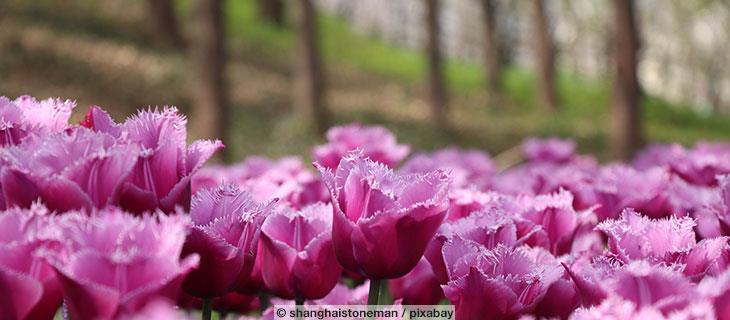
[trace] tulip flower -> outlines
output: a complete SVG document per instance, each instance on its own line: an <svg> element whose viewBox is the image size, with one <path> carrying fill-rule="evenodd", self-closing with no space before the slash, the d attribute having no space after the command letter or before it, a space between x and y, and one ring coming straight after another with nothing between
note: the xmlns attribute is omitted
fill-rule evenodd
<svg viewBox="0 0 730 320"><path fill-rule="evenodd" d="M612 278L607 279L602 282L610 296L598 306L588 310L580 310L575 313L574 319L598 319L597 316L625 318L634 319L638 316L646 315L654 319L664 319L668 317L679 316L678 319L710 319L712 314L712 307L705 304L703 308L698 308L698 304L704 303L692 285L681 275L667 268L651 266L646 261L636 261L619 270ZM682 314L694 314L694 317L680 316ZM703 312L707 317L699 316Z"/></svg>
<svg viewBox="0 0 730 320"><path fill-rule="evenodd" d="M449 178L447 174L440 170L424 174L408 175L398 175L384 165L365 159L362 152L357 151L344 156L335 173L317 164L332 198L333 212L333 241L337 259L344 268L365 275L371 279L371 284L379 289L380 279L391 279L403 276L412 270L421 258L427 245L444 219L447 211Z"/></svg>
<svg viewBox="0 0 730 320"><path fill-rule="evenodd" d="M249 277L254 264L260 228L265 218L271 211L271 206L265 206L255 202L249 194L232 185L221 185L217 188L200 190L193 198L191 206L190 215L193 225L182 249L182 256L196 254L200 256L200 262L199 267L192 271L182 284L185 292L193 296L203 298L211 298L220 297L231 291L233 285L241 278Z"/></svg>
<svg viewBox="0 0 730 320"><path fill-rule="evenodd" d="M453 179L452 187L465 188L472 186L479 188L483 188L489 185L491 176L496 172L496 166L488 154L478 150L461 150L451 146L450 148L442 149L429 154L423 153L415 155L405 162L400 170L401 173L424 173L439 169L450 171Z"/></svg>
<svg viewBox="0 0 730 320"><path fill-rule="evenodd" d="M3 319L51 319L61 303L61 291L60 284L52 268L40 257L36 256L34 252L45 245L48 237L47 230L51 224L47 209L39 205L35 205L28 209L13 208L0 213L0 313Z"/></svg>
<svg viewBox="0 0 730 320"><path fill-rule="evenodd" d="M574 243L574 239L581 236L585 233L592 233L593 211L589 210L582 212L577 212L573 207L573 197L571 193L562 189L556 193L534 197L522 197L517 200L523 204L519 214L523 221L517 221L520 230L517 234L533 233L527 243L534 246L542 246L555 255L560 255L570 252Z"/></svg>
<svg viewBox="0 0 730 320"><path fill-rule="evenodd" d="M75 102L69 100L53 99L49 99L38 101L34 98L29 96L22 96L12 101L3 96L0 99L0 146L18 145L29 136L40 137L52 133L64 131L68 126L68 121L75 106Z"/></svg>
<svg viewBox="0 0 730 320"><path fill-rule="evenodd" d="M456 237L444 246L443 251L447 263L450 282L442 286L446 296L455 306L457 319L478 319L488 315L493 319L511 319L532 311L545 296L548 289L563 276L563 271L558 264L543 264L531 259L529 253L521 248L511 249L501 245L489 250L472 241Z"/></svg>
<svg viewBox="0 0 730 320"><path fill-rule="evenodd" d="M312 300L322 298L330 292L339 279L342 269L337 261L332 243L332 207L328 204L316 204L304 208L300 211L288 210L283 210L272 215L264 223L261 229L262 256L262 275L267 288L271 293L286 299L295 299L301 302L306 299Z"/></svg>
<svg viewBox="0 0 730 320"><path fill-rule="evenodd" d="M322 167L333 169L337 168L342 158L349 152L358 149L362 150L365 156L369 158L373 161L379 162L389 167L394 167L410 153L410 146L397 144L396 140L392 133L382 126L374 126L364 127L359 124L355 123L350 125L333 127L329 129L326 135L328 143L323 145L316 146L312 151L313 157Z"/></svg>
<svg viewBox="0 0 730 320"><path fill-rule="evenodd" d="M404 276L400 278L390 280L388 287L393 298L396 299L402 299L403 305L437 305L444 297L444 295L439 282L434 273L429 262L423 257L413 270Z"/></svg>
<svg viewBox="0 0 730 320"><path fill-rule="evenodd" d="M711 302L713 307L715 316L719 320L730 320L730 270L727 270L715 277L708 277L702 280L698 286L698 290L700 294Z"/></svg>
<svg viewBox="0 0 730 320"><path fill-rule="evenodd" d="M266 158L254 156L247 159L243 162L229 167L215 166L210 166L202 169L193 179L193 187L194 191L206 186L211 187L224 183L235 184L248 191L258 202L265 202L278 199L292 207L299 209L307 205L329 200L329 195L320 178L311 171L306 169L301 159L297 157L286 157L273 161Z"/></svg>
<svg viewBox="0 0 730 320"><path fill-rule="evenodd" d="M524 141L521 146L523 154L528 161L535 162L549 162L560 163L570 161L575 155L576 143L571 140L565 140L553 137L551 138L541 139L531 138Z"/></svg>
<svg viewBox="0 0 730 320"><path fill-rule="evenodd" d="M516 246L524 242L528 238L518 238L518 234L517 227L513 218L501 210L495 210L493 211L480 211L470 216L443 224L427 247L424 255L431 265L433 273L441 284L445 284L449 281L448 270L449 266L444 255L443 249L444 245L457 237L472 241L488 249L492 249L499 245L507 247L511 247ZM527 233L527 237L531 235Z"/></svg>
<svg viewBox="0 0 730 320"><path fill-rule="evenodd" d="M661 219L653 220L630 209L626 209L618 220L607 220L599 224L596 229L608 235L608 246L610 251L626 262L648 258L662 259L667 253L686 251L695 246L695 235L693 229L696 223L690 218L681 218L671 217L667 219Z"/></svg>
<svg viewBox="0 0 730 320"><path fill-rule="evenodd" d="M54 267L60 279L64 300L73 319L108 319L127 314L133 314L143 309L149 302L161 299L177 301L183 279L199 262L198 255L189 255L181 260L180 255L187 231L188 221L181 215L166 216L160 213L137 217L114 208L93 212L91 217L81 214L70 213L57 219L56 232L57 245L42 253L50 265Z"/></svg>
<svg viewBox="0 0 730 320"><path fill-rule="evenodd" d="M135 158L136 162L128 178L121 187L119 205L126 210L137 213L159 209L165 212L172 212L177 205L189 210L191 178L214 153L223 147L221 141L197 140L188 146L186 142L187 136L186 126L187 120L173 107L166 107L162 110L142 110L121 124L116 124L107 114L97 107L91 106L82 125L99 132L104 132L119 139L132 141L140 146L140 151Z"/></svg>
<svg viewBox="0 0 730 320"><path fill-rule="evenodd" d="M611 165L601 169L593 183L597 204L601 205L596 209L596 213L600 220L608 218L616 218L625 208L632 208L645 215L655 218L666 216L673 211L667 199L667 193L670 183L670 174L665 169L656 167L643 171L638 171L630 167L621 165Z"/></svg>
<svg viewBox="0 0 730 320"><path fill-rule="evenodd" d="M29 141L18 146L1 150L5 165L0 174L0 181L6 207L17 206L29 208L33 202L40 199L51 211L62 212L78 209L90 210L118 204L121 196L120 191L133 170L139 150L138 145L124 141L118 141L108 134L91 131L85 128L77 127L64 132L57 133Z"/></svg>
<svg viewBox="0 0 730 320"><path fill-rule="evenodd" d="M466 189L451 189L449 196L449 207L447 220L452 221L471 215L472 213L494 207L503 206L508 202L512 202L513 201L503 194L491 192L481 192L472 188Z"/></svg>

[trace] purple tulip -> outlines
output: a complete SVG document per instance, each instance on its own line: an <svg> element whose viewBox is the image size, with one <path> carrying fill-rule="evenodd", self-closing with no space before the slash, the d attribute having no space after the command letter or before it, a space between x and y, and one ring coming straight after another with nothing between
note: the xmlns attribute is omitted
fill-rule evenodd
<svg viewBox="0 0 730 320"><path fill-rule="evenodd" d="M63 101L59 99L49 99L38 101L34 98L29 96L22 96L13 101L3 96L0 99L0 146L18 145L29 136L40 137L52 133L64 131L68 126L68 121L75 106L75 102L68 100Z"/></svg>
<svg viewBox="0 0 730 320"><path fill-rule="evenodd" d="M587 210L583 212L577 212L573 207L573 197L571 193L563 189L556 193L534 197L521 197L522 207L520 217L525 221L517 221L518 225L522 231L517 232L521 234L532 233L526 244L543 247L556 255L561 255L573 251L574 239L591 234L595 219L593 215L593 210ZM575 248L576 251L585 248Z"/></svg>
<svg viewBox="0 0 730 320"><path fill-rule="evenodd" d="M680 274L664 267L651 266L644 261L637 261L616 272L612 278L604 279L603 284L610 296L594 309L576 311L573 318L578 319L593 319L599 316L609 317L614 316L620 318L635 318L642 315L651 316L652 319L663 319L670 316L677 316L682 314L700 312L705 308L705 314L713 312L710 306L703 308L697 308L697 304L703 302L693 286ZM704 317L692 317L692 319L708 319ZM689 317L680 317L676 319L689 319Z"/></svg>
<svg viewBox="0 0 730 320"><path fill-rule="evenodd" d="M511 319L534 310L554 283L562 277L564 272L558 264L550 264L537 263L524 248L511 249L500 245L490 251L474 242L456 237L444 246L443 251L447 263L450 281L442 287L446 296L455 306L457 319L479 319L489 314L492 319Z"/></svg>
<svg viewBox="0 0 730 320"><path fill-rule="evenodd" d="M260 157L249 157L246 161L229 167L217 166L211 166L203 169L193 178L193 191L197 190L203 187L217 186L221 183L228 183L235 184L251 193L255 200L262 202L278 199L297 209L307 205L329 200L329 195L318 175L307 169L299 157L285 157L275 161Z"/></svg>
<svg viewBox="0 0 730 320"><path fill-rule="evenodd" d="M3 196L6 207L17 206L28 208L35 201L39 199L51 210L61 212L77 209L89 210L119 203L123 186L133 171L139 149L138 145L125 141L118 141L108 134L91 131L81 126L64 132L57 133L29 141L15 147L2 149L2 156L4 165L0 174Z"/></svg>
<svg viewBox="0 0 730 320"><path fill-rule="evenodd" d="M656 167L643 171L638 171L630 167L622 165L611 165L601 169L594 183L596 202L601 205L596 210L599 219L616 218L625 208L633 208L637 211L654 218L666 216L672 212L667 199L667 193L670 183L670 174L665 169Z"/></svg>
<svg viewBox="0 0 730 320"><path fill-rule="evenodd" d="M269 291L280 297L288 299L320 299L327 295L339 280L342 268L337 261L332 242L332 207L328 204L316 204L304 208L300 211L286 210L273 214L264 223L261 229L262 235L262 270L263 279Z"/></svg>
<svg viewBox="0 0 730 320"><path fill-rule="evenodd" d="M402 173L424 173L439 169L450 171L453 179L452 187L465 188L473 185L479 188L484 188L489 185L491 176L496 172L496 166L488 154L478 150L461 150L451 146L450 148L442 149L429 154L425 153L417 154L404 163L400 171Z"/></svg>
<svg viewBox="0 0 730 320"><path fill-rule="evenodd" d="M193 197L190 214L193 225L181 252L183 257L193 254L200 255L200 262L199 267L192 271L182 284L185 292L195 297L206 298L220 297L231 291L233 285L241 278L249 277L254 264L261 225L271 210L271 206L266 206L256 203L248 193L239 190L235 185L221 185L217 188L201 190Z"/></svg>
<svg viewBox="0 0 730 320"><path fill-rule="evenodd" d="M531 138L524 141L521 146L522 147L522 151L526 159L531 162L547 162L562 163L570 161L575 155L576 143L571 140L565 140L554 137L542 139Z"/></svg>
<svg viewBox="0 0 730 320"><path fill-rule="evenodd" d="M570 191L574 196L574 208L581 210L588 209L596 204L593 182L597 174L598 166L594 158L582 157L577 157L569 162L565 163L533 162L508 170L494 176L491 183L492 189L499 192L514 195L537 195L558 192L561 188Z"/></svg>
<svg viewBox="0 0 730 320"><path fill-rule="evenodd" d="M633 260L646 260L653 263L661 263L675 266L691 280L698 280L707 275L716 275L725 270L730 263L730 247L727 237L721 237L706 239L696 243L694 230L695 222L690 218L673 218L653 220L626 209L619 220L607 220L598 225L597 229L605 233L608 237L609 250L623 261L628 263Z"/></svg>
<svg viewBox="0 0 730 320"><path fill-rule="evenodd" d="M394 279L389 281L389 288L392 296L395 300L400 299L404 305L437 305L444 297L439 281L434 274L430 264L425 258L422 258L413 270L401 278Z"/></svg>
<svg viewBox="0 0 730 320"><path fill-rule="evenodd" d="M98 132L104 132L121 140L129 140L141 147L131 173L121 188L119 205L126 210L137 213L159 209L169 213L178 205L189 210L191 178L213 154L224 146L220 141L196 140L189 147L186 143L187 135L186 125L188 121L173 107L166 107L162 110L142 110L121 124L116 124L107 114L97 107L90 107L85 120L82 124Z"/></svg>
<svg viewBox="0 0 730 320"><path fill-rule="evenodd" d="M703 296L711 302L714 310L714 314L718 320L730 320L730 270L728 270L723 273L715 277L706 277L698 286L698 290L702 296Z"/></svg>
<svg viewBox="0 0 730 320"><path fill-rule="evenodd" d="M698 142L691 151L686 154L672 163L671 168L680 176L689 182L700 185L712 186L716 184L715 176L730 173L730 164L727 160L730 155L730 144L724 143L718 143Z"/></svg>
<svg viewBox="0 0 730 320"><path fill-rule="evenodd" d="M472 188L466 189L451 189L449 196L449 207L447 219L449 221L457 220L468 216L475 212L505 205L506 202L514 202L511 198L502 194L493 192L481 192Z"/></svg>
<svg viewBox="0 0 730 320"><path fill-rule="evenodd" d="M43 253L47 260L56 270L60 280L65 302L72 317L79 319L113 318L126 314L133 314L144 308L149 302L161 299L176 301L184 277L199 263L198 255L191 255L181 260L180 255L187 231L188 221L181 215L165 215L160 213L137 217L114 208L93 212L91 217L81 214L71 213L59 217L55 228L57 245Z"/></svg>
<svg viewBox="0 0 730 320"><path fill-rule="evenodd" d="M410 153L410 147L406 145L399 145L392 133L382 126L370 126L364 127L359 124L355 123L350 125L333 127L329 129L326 136L328 143L323 145L316 146L312 151L314 159L323 167L333 169L337 168L340 161L347 153L356 149L362 150L365 156L369 158L373 161L379 162L389 167L394 167Z"/></svg>
<svg viewBox="0 0 730 320"><path fill-rule="evenodd" d="M61 291L60 284L52 268L41 258L33 253L46 244L48 235L47 230L52 223L46 209L39 205L35 205L28 209L22 209L14 208L0 213L0 312L2 319L51 319L61 303Z"/></svg>
<svg viewBox="0 0 730 320"><path fill-rule="evenodd" d="M690 218L681 218L671 217L667 219L661 219L653 220L630 209L626 209L617 220L607 220L599 224L596 229L608 235L608 246L610 251L626 262L648 258L661 259L669 253L690 250L695 244L695 235L693 229L696 223Z"/></svg>
<svg viewBox="0 0 730 320"><path fill-rule="evenodd" d="M524 242L527 238L518 238L518 230L513 218L501 210L495 210L491 211L481 211L467 217L454 221L443 224L427 247L424 256L429 261L435 276L441 284L445 284L449 281L448 271L449 265L443 250L444 245L452 241L457 237L474 242L488 249L496 248L499 245L509 247L516 246Z"/></svg>
<svg viewBox="0 0 730 320"><path fill-rule="evenodd" d="M353 152L343 158L335 173L324 167L317 165L330 192L334 209L333 226L333 241L338 261L348 270L364 274L371 279L391 279L403 276L414 268L422 256L427 245L445 217L447 211L449 178L442 170L418 175L398 175L383 165L364 158L362 152Z"/></svg>

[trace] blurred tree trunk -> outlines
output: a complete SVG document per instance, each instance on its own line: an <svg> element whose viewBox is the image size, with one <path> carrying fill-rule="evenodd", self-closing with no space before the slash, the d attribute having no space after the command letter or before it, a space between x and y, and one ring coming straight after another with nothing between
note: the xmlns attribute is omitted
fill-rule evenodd
<svg viewBox="0 0 730 320"><path fill-rule="evenodd" d="M643 142L640 123L640 112L639 99L641 94L637 76L638 62L638 54L640 46L639 33L635 17L634 0L612 0L614 8L615 37L616 43L615 56L616 70L613 88L612 123L611 132L611 144L613 156L618 159L629 159Z"/></svg>
<svg viewBox="0 0 730 320"><path fill-rule="evenodd" d="M149 12L150 16L148 20L153 34L158 40L171 44L177 47L181 47L184 46L184 41L179 29L173 6L172 0L147 0L149 7Z"/></svg>
<svg viewBox="0 0 730 320"><path fill-rule="evenodd" d="M488 97L491 104L498 103L501 98L502 93L500 80L501 74L501 65L500 50L497 39L496 29L495 5L494 0L481 0L482 7L484 34L484 62Z"/></svg>
<svg viewBox="0 0 730 320"><path fill-rule="evenodd" d="M262 19L263 20L273 25L279 26L283 25L285 9L283 0L259 0L259 12Z"/></svg>
<svg viewBox="0 0 730 320"><path fill-rule="evenodd" d="M311 0L296 0L291 3L296 4L295 17L298 30L298 37L296 55L296 65L294 87L294 102L296 110L303 119L315 128L318 132L322 133L326 131L328 125L329 117L324 100L324 92L325 82L319 49L318 36L316 21L316 13Z"/></svg>
<svg viewBox="0 0 730 320"><path fill-rule="evenodd" d="M533 31L534 51L537 70L539 103L545 108L552 111L557 110L557 101L556 97L554 76L555 72L555 55L549 21L545 5L545 0L533 0Z"/></svg>
<svg viewBox="0 0 730 320"><path fill-rule="evenodd" d="M227 97L227 85L225 73L226 60L224 22L222 12L222 0L193 0L193 7L191 48L191 55L195 68L194 107L191 126L197 135L207 138L218 138L228 144L230 112ZM224 160L228 160L229 153L225 148L221 154Z"/></svg>
<svg viewBox="0 0 730 320"><path fill-rule="evenodd" d="M442 60L440 39L439 6L439 0L426 0L426 21L428 42L427 45L427 52L429 67L429 102L433 117L439 125L445 125L447 122L447 99L442 66Z"/></svg>

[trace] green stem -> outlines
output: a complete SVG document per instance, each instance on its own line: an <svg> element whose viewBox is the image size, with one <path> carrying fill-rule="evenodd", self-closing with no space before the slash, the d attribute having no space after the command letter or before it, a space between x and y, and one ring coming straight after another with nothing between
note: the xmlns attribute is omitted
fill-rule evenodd
<svg viewBox="0 0 730 320"><path fill-rule="evenodd" d="M212 298L204 298L203 301L202 320L211 320L212 312Z"/></svg>
<svg viewBox="0 0 730 320"><path fill-rule="evenodd" d="M295 301L296 309L299 310L300 310L304 304L305 301L306 300L298 295L295 297ZM299 320L302 318L297 314L297 315L296 319Z"/></svg>
<svg viewBox="0 0 730 320"><path fill-rule="evenodd" d="M382 280L378 279L370 279L370 284L367 304L370 305L378 305L380 296L381 284Z"/></svg>

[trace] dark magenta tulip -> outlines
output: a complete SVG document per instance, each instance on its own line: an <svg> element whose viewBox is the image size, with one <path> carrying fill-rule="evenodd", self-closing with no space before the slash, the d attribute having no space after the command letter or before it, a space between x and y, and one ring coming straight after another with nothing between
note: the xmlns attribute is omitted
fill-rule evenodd
<svg viewBox="0 0 730 320"><path fill-rule="evenodd" d="M250 194L233 185L221 185L214 189L205 189L198 192L193 198L191 206L190 216L193 225L182 249L182 256L196 254L200 256L200 265L188 275L183 284L185 292L195 297L206 298L220 297L231 291L233 286L239 278L249 276L253 267L256 256L256 250L262 223L271 210L271 206L263 205L253 200Z"/></svg>
<svg viewBox="0 0 730 320"><path fill-rule="evenodd" d="M55 133L25 142L18 146L4 149L0 151L4 165L0 173L0 181L4 198L7 206L18 206L28 208L35 200L41 200L51 211L62 212L78 209L92 210L119 204L121 190L132 172L140 149L138 145L125 141L120 141L105 133L91 131L82 127L76 127L63 132Z"/></svg>
<svg viewBox="0 0 730 320"><path fill-rule="evenodd" d="M421 258L427 245L445 217L448 205L448 195L449 177L444 171L436 171L424 174L398 175L382 164L366 159L361 152L353 152L344 157L334 173L328 169L318 165L324 181L330 192L334 209L333 224L333 241L338 261L348 270L364 274L372 279L391 279L403 276L412 270Z"/></svg>
<svg viewBox="0 0 730 320"><path fill-rule="evenodd" d="M261 229L262 259L261 270L264 282L269 292L286 299L305 299L312 300L322 298L328 294L339 280L342 268L337 261L332 242L332 207L328 204L313 204L298 211L285 209L270 216L264 223Z"/></svg>
<svg viewBox="0 0 730 320"><path fill-rule="evenodd" d="M174 211L177 205L189 210L192 177L215 152L224 146L220 141L198 140L187 146L187 119L173 107L166 107L161 110L156 109L141 110L121 124L116 124L104 111L97 107L91 107L88 111L85 119L81 124L98 132L103 132L123 141L130 141L140 147L136 156L128 156L135 161L131 172L120 189L119 206L129 211L138 213L160 209L167 213Z"/></svg>
<svg viewBox="0 0 730 320"><path fill-rule="evenodd" d="M390 280L388 287L393 298L397 300L400 299L404 305L434 305L439 304L444 297L439 281L436 277L429 262L423 257L413 270L404 276L399 278Z"/></svg>
<svg viewBox="0 0 730 320"><path fill-rule="evenodd" d="M64 131L68 126L68 121L76 104L72 100L48 99L39 101L32 97L28 96L22 96L12 101L4 96L0 96L0 138L0 146L7 146L16 145L29 138L37 138L52 133Z"/></svg>
<svg viewBox="0 0 730 320"><path fill-rule="evenodd" d="M327 143L322 145L317 146L312 150L313 158L322 166L334 170L346 154L354 150L359 149L363 151L364 155L374 161L379 162L389 167L393 168L410 153L410 146L398 144L393 134L385 128L381 126L366 126L364 127L357 123L348 125L332 127L328 131L326 135Z"/></svg>
<svg viewBox="0 0 730 320"><path fill-rule="evenodd" d="M43 259L34 253L45 244L48 236L48 230L53 224L46 208L39 205L35 205L28 209L22 209L14 208L0 213L0 318L7 319L51 319L60 305L62 297L60 283L53 270Z"/></svg>
<svg viewBox="0 0 730 320"><path fill-rule="evenodd" d="M181 284L184 278L198 263L200 257L193 255L180 259L181 250L188 230L188 221L184 215L165 215L160 213L138 217L114 208L94 212L91 217L84 214L70 213L59 217L55 226L56 245L42 253L55 269L60 280L65 303L72 318L77 319L109 319L128 314L134 314L145 308L147 304L160 299L176 301L180 293Z"/></svg>

